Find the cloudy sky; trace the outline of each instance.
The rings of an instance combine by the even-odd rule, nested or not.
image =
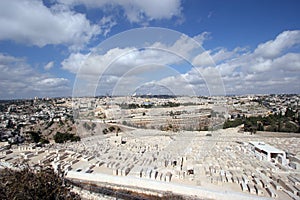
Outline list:
[[[0,99],[67,96],[80,95],[120,94],[125,95],[145,91],[151,93],[165,93],[199,95],[232,94],[300,93],[300,14],[299,10],[300,4],[299,0],[230,0],[226,1],[164,0],[57,0],[2,0],[0,6]],[[161,30],[149,27],[161,27]]]

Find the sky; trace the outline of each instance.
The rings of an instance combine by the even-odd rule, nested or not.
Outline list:
[[[117,95],[132,95],[138,93],[156,94],[169,93],[179,95],[224,95],[300,93],[300,1],[296,0],[153,0],[28,0],[2,0],[0,6],[0,99],[14,99],[40,97],[52,97],[98,95],[110,94]]]

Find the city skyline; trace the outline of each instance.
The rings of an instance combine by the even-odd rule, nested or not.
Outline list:
[[[180,32],[199,43],[204,49],[197,56],[189,52],[195,48],[187,41],[181,38],[171,41],[155,41],[167,49],[184,54],[192,60],[192,64],[202,65],[197,69],[203,74],[211,72],[207,69],[214,68],[220,73],[226,94],[259,94],[282,93],[300,93],[298,82],[300,75],[300,41],[299,14],[297,9],[299,2],[295,1],[242,1],[214,2],[202,1],[185,1],[171,0],[163,2],[155,1],[141,3],[137,1],[120,2],[116,1],[28,1],[4,1],[0,3],[0,66],[1,72],[0,99],[33,98],[34,96],[45,97],[72,96],[73,87],[77,72],[90,54],[98,45],[121,32],[136,28],[149,27],[161,27]],[[180,76],[189,81],[189,87],[201,88],[204,83],[192,73],[193,68],[184,69],[171,57],[167,55],[161,58],[162,64],[176,70],[175,74],[167,70],[163,71],[165,77],[160,77],[162,67],[148,66],[146,72],[151,72],[148,81],[157,85],[172,85]],[[97,63],[98,67],[107,63],[114,55],[119,55],[130,50],[135,50],[135,53],[121,60],[118,66],[130,66],[140,65],[139,58],[146,64],[155,61],[158,55],[153,52],[119,46],[97,55],[103,63]],[[118,76],[119,68],[115,66],[111,76],[105,79],[109,84],[111,80],[119,80],[122,76]],[[211,57],[214,62],[212,67],[206,57]],[[187,89],[180,83],[178,89],[183,91]],[[202,92],[198,95],[208,95]],[[154,47],[156,43],[148,45]],[[93,73],[93,69],[87,73]],[[114,86],[108,84],[108,88]],[[146,84],[137,86],[142,87]]]

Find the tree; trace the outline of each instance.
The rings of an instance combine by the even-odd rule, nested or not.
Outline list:
[[[37,132],[31,131],[29,132],[31,139],[34,141],[32,142],[38,143],[40,141],[41,137],[39,133]]]
[[[223,129],[234,127],[236,127],[242,124],[243,124],[243,120],[239,118],[238,118],[234,120],[226,120],[223,126]]]
[[[88,125],[86,121],[83,125],[83,127],[87,130],[91,130],[92,129],[90,125],[89,124]]]
[[[54,135],[54,139],[56,143],[63,143],[69,141],[73,142],[80,141],[80,137],[78,136],[73,135],[75,134],[66,133],[62,133],[58,132]]]
[[[39,142],[43,144],[48,144],[49,142],[49,141],[41,136],[41,132],[39,131],[37,132],[31,131],[29,132],[31,140],[35,143],[39,143]]]
[[[261,122],[259,123],[258,124],[257,130],[260,131],[264,131],[264,127],[262,123]]]
[[[249,117],[251,118],[247,118],[244,122],[244,131],[249,132],[252,134],[255,134],[257,130],[258,125],[257,124],[257,118],[255,117]]]
[[[111,126],[108,128],[110,132],[111,132],[115,131],[115,127],[113,126]]]
[[[25,169],[19,170],[5,169],[0,171],[0,199],[42,199],[46,200],[59,199],[80,199],[80,195],[71,192],[69,188],[63,185],[63,180],[51,169],[43,169],[35,173],[34,170],[27,167],[23,168]]]
[[[95,129],[96,125],[95,123],[92,123],[91,128],[93,131]]]
[[[9,119],[7,124],[6,127],[6,128],[11,129],[9,128],[14,128],[14,124],[12,120]]]
[[[285,117],[287,117],[292,118],[294,114],[294,113],[291,108],[287,108],[286,112],[285,113]]]
[[[105,136],[108,132],[108,129],[106,128],[104,129],[102,130],[104,131],[102,131]]]

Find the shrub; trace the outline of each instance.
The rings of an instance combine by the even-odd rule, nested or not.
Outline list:
[[[56,143],[63,143],[69,141],[73,142],[78,141],[80,141],[80,137],[78,136],[73,135],[75,134],[66,133],[62,133],[58,132],[54,135],[54,139]]]
[[[54,173],[52,169],[42,169],[36,173],[28,167],[21,170],[17,170],[5,169],[0,171],[0,199],[42,199],[46,200],[55,199],[60,199],[64,200],[67,199],[80,199],[79,195],[72,192],[67,187],[63,186],[63,180],[58,175]]]

